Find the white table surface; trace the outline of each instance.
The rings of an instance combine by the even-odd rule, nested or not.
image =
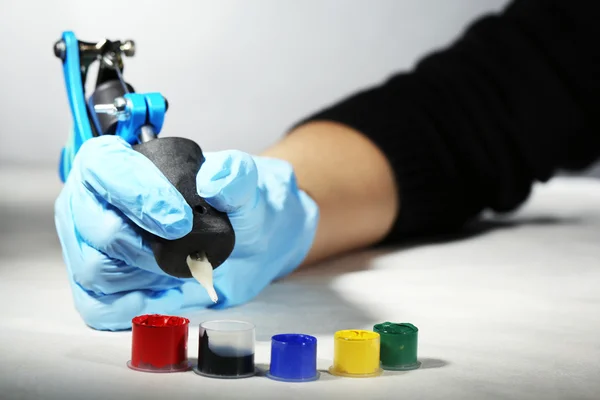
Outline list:
[[[160,399],[283,399],[332,398],[384,399],[600,399],[600,181],[557,179],[537,189],[528,204],[508,221],[471,237],[353,255],[299,272],[285,282],[274,284],[252,303],[236,309],[192,314],[189,350],[190,358],[196,356],[199,321],[230,316],[256,323],[257,363],[268,363],[271,334],[297,331],[318,336],[319,367],[326,370],[333,358],[332,337],[336,330],[352,328],[372,328],[372,324],[388,320],[410,322],[420,327],[419,354],[423,368],[406,373],[387,373],[377,378],[361,379],[339,378],[323,373],[318,382],[295,384],[276,382],[263,377],[226,381],[199,377],[192,372],[180,374],[144,374],[126,368],[130,353],[131,332],[109,333],[87,329],[73,308],[53,224],[52,203],[61,187],[54,171],[31,171],[4,168],[0,170],[1,205],[0,212],[0,343],[0,399],[117,399],[121,398]]]

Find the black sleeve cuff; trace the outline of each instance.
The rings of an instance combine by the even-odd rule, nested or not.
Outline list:
[[[436,133],[435,118],[423,112],[419,106],[419,89],[414,76],[408,74],[395,76],[392,84],[386,84],[360,92],[307,118],[302,123],[314,121],[330,121],[343,124],[365,135],[382,151],[389,161],[394,172],[399,191],[400,207],[398,216],[393,228],[384,243],[410,238],[454,232],[480,211],[477,200],[462,187],[464,180],[463,167],[456,164]]]

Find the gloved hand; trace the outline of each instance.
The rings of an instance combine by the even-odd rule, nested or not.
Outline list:
[[[141,228],[168,239],[178,239],[191,231],[192,211],[180,194],[148,159],[135,151],[121,138],[114,136],[102,136],[87,141],[80,149],[65,185],[55,204],[55,221],[77,310],[89,326],[101,330],[130,329],[133,316],[150,313],[176,314],[213,305],[205,290],[193,279],[179,279],[167,275],[158,267],[148,243],[139,234]],[[206,160],[197,176],[198,192],[212,206],[228,214],[236,235],[235,247],[229,259],[215,270],[214,283],[220,302],[213,307],[228,307],[245,303],[253,298],[271,282],[292,272],[305,258],[313,242],[319,216],[317,204],[305,193],[297,188],[292,167],[284,161],[251,156],[239,151],[205,153]]]

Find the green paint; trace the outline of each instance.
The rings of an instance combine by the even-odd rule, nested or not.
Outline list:
[[[410,370],[419,368],[420,364],[417,358],[418,338],[418,328],[409,323],[399,323],[386,322],[375,325],[373,330],[380,334],[380,359],[382,368],[390,370]]]

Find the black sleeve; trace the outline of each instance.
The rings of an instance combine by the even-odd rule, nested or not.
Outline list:
[[[399,216],[388,240],[397,240],[407,236],[435,234],[455,230],[485,210],[500,212],[512,211],[527,200],[533,183],[547,181],[560,169],[580,169],[588,166],[600,156],[600,2],[589,0],[522,0],[513,2],[501,13],[488,15],[474,22],[452,45],[421,60],[413,70],[395,75],[381,85],[357,93],[311,116],[308,120],[329,120],[345,124],[365,134],[386,154],[392,164],[399,187],[401,203]]]

